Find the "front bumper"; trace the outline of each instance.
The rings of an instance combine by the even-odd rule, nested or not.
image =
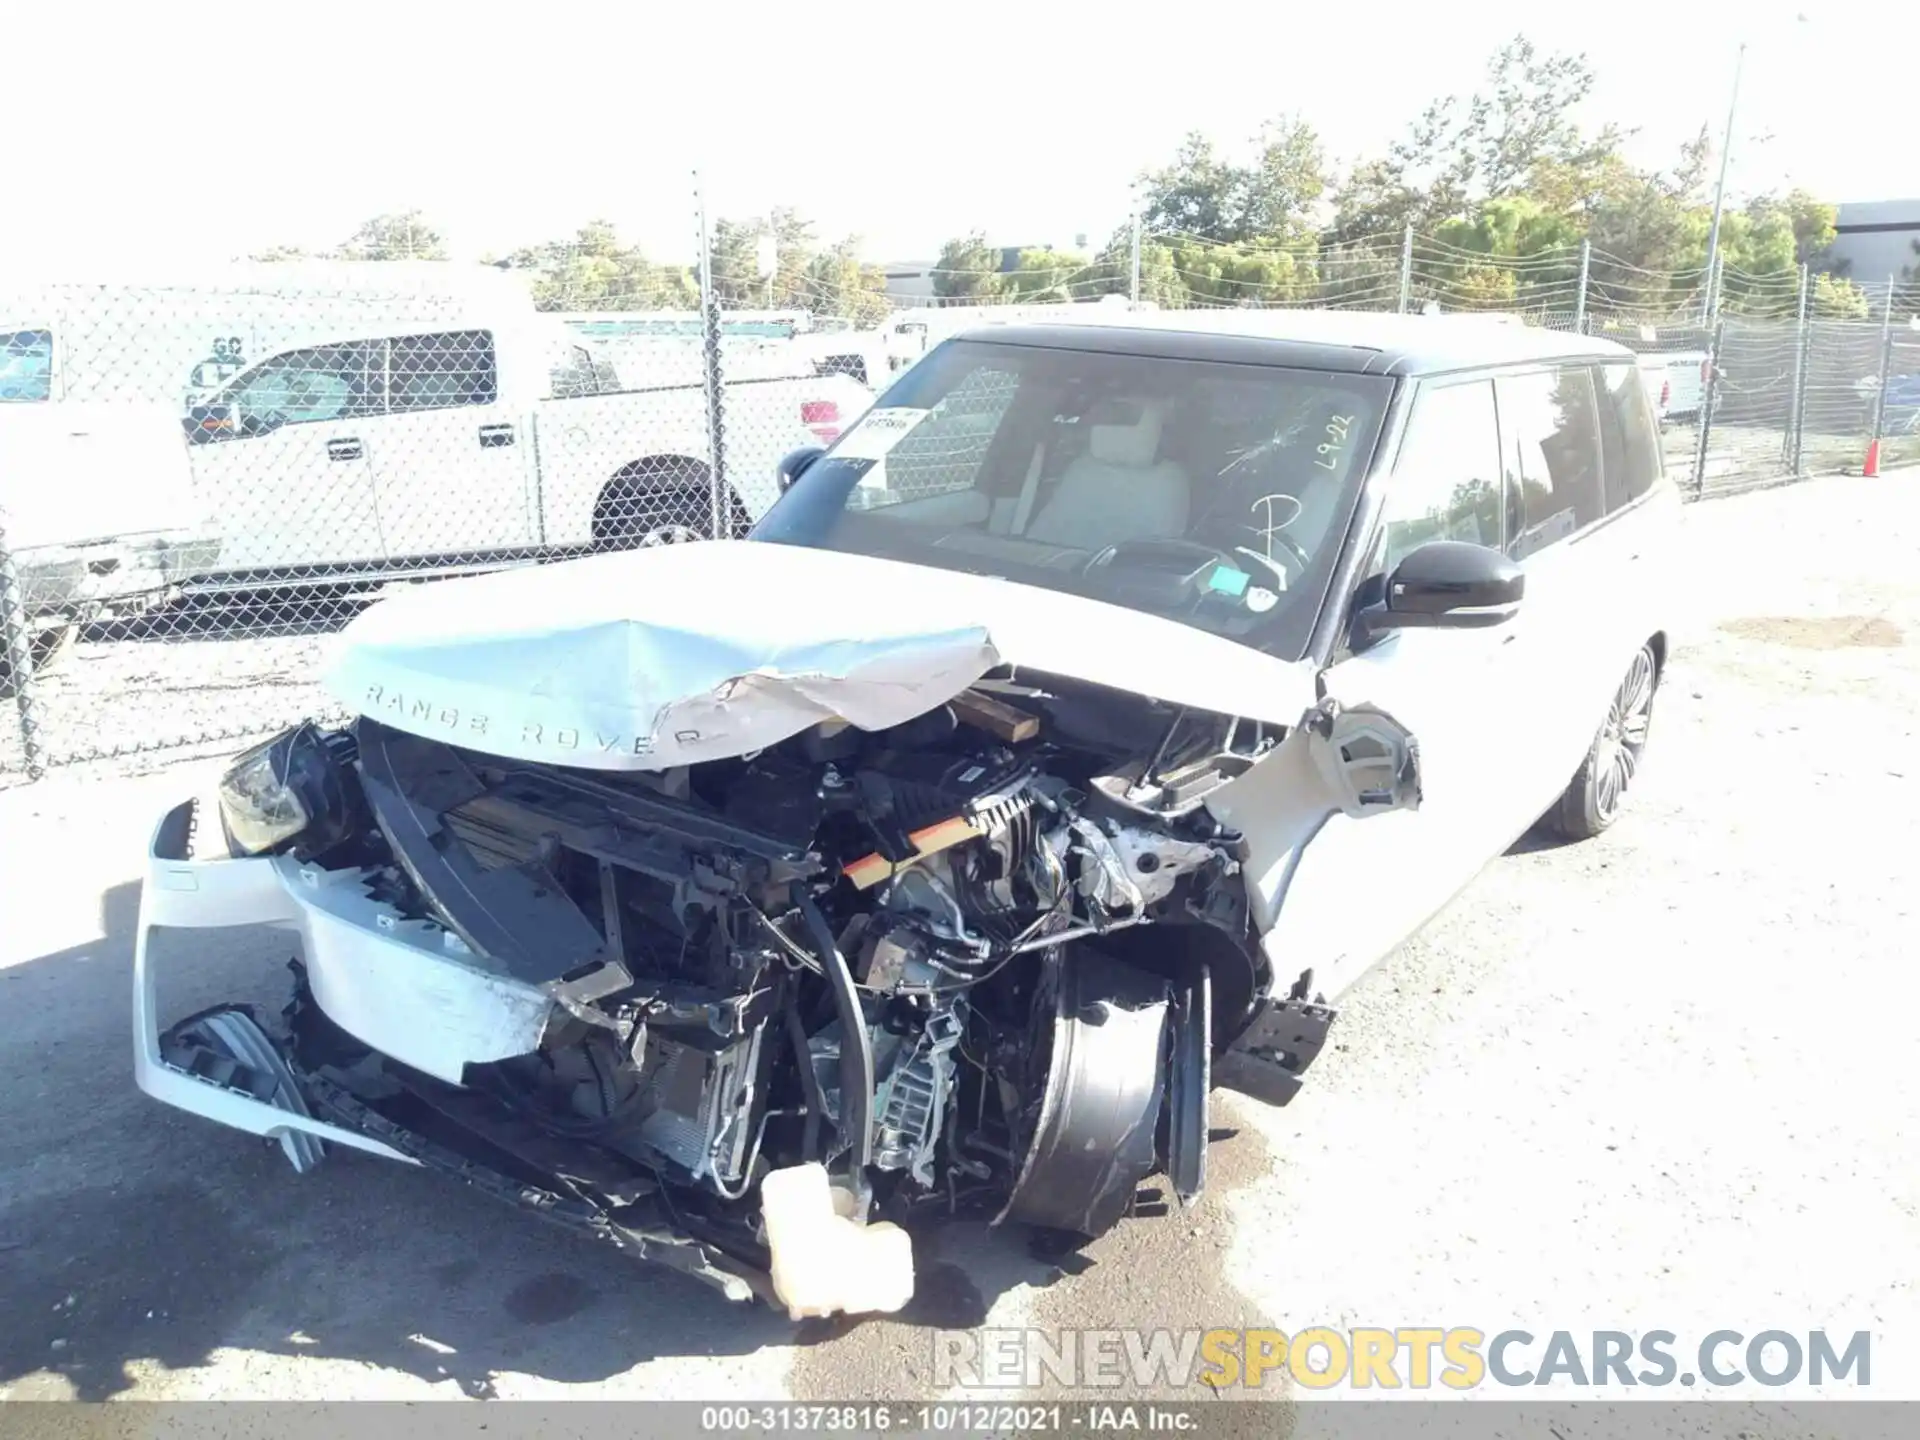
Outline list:
[[[552,1003],[544,993],[503,976],[484,973],[458,937],[428,921],[409,919],[373,895],[358,871],[328,871],[285,856],[237,860],[220,853],[217,822],[192,799],[166,812],[153,833],[142,890],[134,959],[134,1069],[139,1089],[162,1102],[240,1130],[278,1140],[298,1169],[303,1136],[410,1162],[412,1158],[382,1141],[234,1087],[170,1059],[158,1012],[153,939],[155,930],[268,925],[296,935],[313,1000],[334,1024],[374,1050],[457,1086],[467,1064],[501,1060],[537,1049]],[[210,825],[213,853],[195,838]]]

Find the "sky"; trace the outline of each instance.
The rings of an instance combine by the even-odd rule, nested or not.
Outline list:
[[[1336,161],[1382,149],[1434,95],[1471,90],[1498,45],[1523,30],[1542,49],[1585,50],[1600,76],[1585,119],[1634,129],[1634,158],[1662,162],[1703,125],[1724,127],[1739,42],[1747,41],[1730,194],[1797,184],[1835,201],[1920,197],[1920,130],[1900,68],[1920,47],[1920,7],[1776,3],[1598,6],[1498,0],[1413,7],[1216,0],[1203,7],[1021,7],[869,3],[708,5],[547,3],[495,9],[425,0],[134,7],[68,0],[9,8],[6,101],[0,112],[0,273],[75,272],[231,258],[279,244],[329,246],[374,214],[420,208],[466,259],[563,236],[600,217],[660,259],[688,259],[695,248],[694,170],[700,171],[710,215],[747,216],[788,204],[814,220],[823,239],[857,233],[869,260],[927,259],[946,237],[979,228],[996,244],[1098,244],[1127,214],[1131,182],[1196,129],[1236,146],[1268,118],[1291,110],[1313,122]]]

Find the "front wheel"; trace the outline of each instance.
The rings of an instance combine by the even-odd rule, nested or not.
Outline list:
[[[1639,772],[1650,729],[1651,713],[1658,677],[1658,663],[1651,645],[1643,645],[1635,656],[1585,759],[1552,812],[1554,828],[1569,841],[1596,837],[1618,818],[1627,792]]]

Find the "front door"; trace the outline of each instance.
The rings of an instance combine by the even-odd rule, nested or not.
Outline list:
[[[235,379],[208,405],[196,408],[189,449],[194,485],[200,506],[221,537],[221,570],[306,570],[380,559],[383,553],[366,427],[383,407],[382,342],[370,341],[310,347],[279,353]]]
[[[1417,748],[1421,795],[1417,806],[1367,814],[1345,810],[1315,818],[1306,830],[1284,820],[1270,829],[1251,783],[1267,762],[1227,788],[1230,821],[1248,834],[1255,911],[1281,992],[1311,970],[1310,993],[1334,997],[1446,903],[1528,820],[1506,763],[1514,747],[1528,744],[1523,681],[1531,644],[1521,616],[1487,629],[1399,629],[1336,659],[1323,674],[1325,693],[1347,709],[1365,705],[1386,713],[1411,735]],[[1392,566],[1420,544],[1440,538],[1503,547],[1508,523],[1492,385],[1482,379],[1422,387],[1388,488],[1382,534],[1356,603],[1378,599]]]

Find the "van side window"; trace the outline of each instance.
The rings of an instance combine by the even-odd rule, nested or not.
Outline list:
[[[1436,539],[1460,540],[1500,548],[1504,540],[1499,440],[1491,381],[1481,380],[1428,387],[1420,392],[1385,499],[1386,565],[1389,570],[1412,549]]]
[[[377,414],[383,409],[379,342],[353,342],[292,350],[272,357],[232,383],[222,398],[232,409],[232,421],[240,435],[262,434],[288,424],[326,422]]]
[[[1651,490],[1663,477],[1663,457],[1655,421],[1638,368],[1634,363],[1602,366],[1597,373],[1601,389],[1599,412],[1607,505],[1610,512],[1633,502]]]
[[[391,343],[389,381],[390,410],[394,413],[489,404],[497,399],[497,368],[492,334],[486,331],[458,331],[395,338]]]
[[[1500,378],[1496,381],[1505,465],[1521,496],[1521,531],[1509,542],[1512,556],[1522,559],[1602,519],[1606,512],[1594,391],[1590,368],[1583,365]]]
[[[52,393],[53,339],[51,331],[44,329],[25,329],[0,333],[0,403],[28,403],[49,401]]]

